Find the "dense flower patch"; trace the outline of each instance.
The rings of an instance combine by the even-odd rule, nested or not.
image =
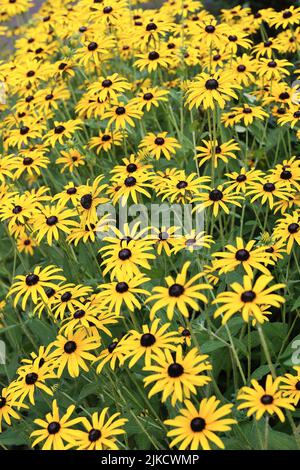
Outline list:
[[[7,448],[18,445],[40,449],[268,449],[296,449],[300,447],[300,330],[300,260],[300,144],[300,8],[296,5],[280,12],[268,7],[255,13],[248,8],[223,9],[218,19],[204,9],[199,0],[169,0],[155,10],[124,0],[49,0],[26,22],[24,16],[31,6],[30,0],[1,0],[0,35],[12,37],[11,18],[19,19],[13,50],[3,49],[0,54],[0,111],[1,115],[0,172],[0,341],[0,447]],[[190,209],[194,220],[204,220],[201,229],[170,216],[170,221],[144,226],[136,214],[122,224],[122,215],[135,204],[149,212],[155,204]],[[101,211],[103,207],[114,207],[115,214]]]

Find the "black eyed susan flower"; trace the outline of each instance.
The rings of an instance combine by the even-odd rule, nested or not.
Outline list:
[[[113,177],[116,181],[120,181],[124,177],[135,176],[136,174],[143,173],[147,174],[147,170],[152,169],[152,165],[147,163],[144,158],[144,153],[139,152],[136,154],[132,154],[122,159],[123,165],[117,165],[110,171],[114,175]]]
[[[261,181],[263,174],[260,170],[252,169],[248,171],[243,166],[239,172],[225,173],[229,180],[230,181],[223,183],[230,186],[227,186],[233,191],[237,193],[241,192],[245,193],[250,186],[252,182]]]
[[[88,351],[97,349],[100,345],[100,340],[93,336],[88,336],[84,328],[82,328],[65,336],[59,334],[53,344],[53,355],[56,359],[57,374],[59,378],[67,367],[70,377],[78,377],[81,369],[87,372],[89,368],[86,362],[95,360],[95,356]]]
[[[70,405],[62,417],[57,404],[57,400],[53,400],[52,405],[52,412],[46,414],[45,420],[39,419],[34,420],[34,423],[38,425],[41,429],[36,430],[31,433],[30,437],[34,438],[32,443],[32,447],[35,447],[43,442],[42,450],[67,450],[75,446],[82,433],[80,430],[73,429],[74,426],[82,421],[81,417],[70,419],[70,418],[75,409],[75,405]]]
[[[106,406],[100,413],[94,412],[90,420],[82,417],[81,422],[85,429],[82,433],[76,444],[78,450],[118,450],[119,448],[116,442],[115,436],[123,435],[126,431],[122,428],[128,420],[123,418],[119,418],[120,413],[115,413],[106,420],[106,416],[108,412],[108,408]]]
[[[210,248],[214,241],[211,235],[207,235],[204,230],[199,232],[194,229],[188,233],[176,238],[176,243],[173,249],[173,252],[176,253],[181,250],[185,249],[192,253],[197,250],[204,248]]]
[[[278,80],[282,79],[290,74],[286,67],[292,66],[291,62],[290,62],[285,59],[277,59],[275,60],[267,58],[260,58],[257,64],[257,71],[258,75],[266,80]]]
[[[67,169],[68,170],[72,173],[75,169],[81,166],[85,165],[85,156],[81,154],[78,150],[74,149],[69,149],[71,150],[65,151],[61,150],[60,152],[61,156],[56,159],[57,164],[62,164],[63,166],[60,173],[64,173]]]
[[[238,107],[234,107],[233,106],[232,111],[235,116],[234,117],[234,123],[236,124],[242,122],[242,124],[246,126],[246,127],[252,124],[254,120],[255,119],[264,120],[264,118],[268,117],[268,112],[264,111],[262,107],[258,106],[251,106],[247,104],[244,104],[244,106]]]
[[[240,149],[239,145],[232,139],[227,142],[222,143],[224,144],[219,144],[217,140],[213,141],[205,140],[202,141],[203,145],[201,146],[197,146],[196,149],[198,151],[197,155],[197,159],[199,159],[199,168],[207,161],[213,159],[214,164],[214,168],[217,168],[218,164],[218,160],[222,160],[223,162],[228,163],[228,159],[231,158],[235,159],[237,158],[234,151],[239,151]]]
[[[56,289],[57,286],[55,281],[64,281],[65,277],[59,273],[63,270],[53,265],[43,268],[38,266],[31,272],[26,275],[17,275],[14,282],[11,287],[8,294],[10,296],[15,294],[14,305],[15,307],[22,296],[23,297],[21,306],[24,311],[29,297],[36,305],[39,299],[43,299],[46,303],[47,301],[46,289],[51,288]]]
[[[203,211],[207,207],[212,206],[213,212],[214,217],[217,217],[220,208],[227,214],[230,212],[227,206],[228,205],[232,204],[236,206],[241,207],[239,200],[243,199],[243,197],[234,192],[229,188],[224,188],[220,185],[215,188],[211,189],[208,193],[198,193],[194,199],[193,197],[193,202],[198,203],[195,207],[194,211]]]
[[[82,305],[82,299],[86,296],[92,292],[92,288],[88,286],[80,285],[82,284],[76,285],[72,283],[69,283],[60,285],[53,295],[53,299],[51,302],[51,308],[54,314],[55,318],[63,319],[67,311],[73,313],[76,309],[80,309]]]
[[[144,378],[145,387],[155,382],[155,384],[151,389],[148,395],[149,399],[156,393],[162,392],[161,402],[165,402],[170,396],[172,406],[175,406],[177,401],[181,402],[186,398],[190,398],[190,394],[197,394],[197,387],[201,387],[210,382],[211,378],[202,373],[212,369],[211,365],[206,360],[208,356],[198,354],[197,348],[192,349],[183,357],[182,345],[177,345],[176,352],[172,355],[170,349],[165,349],[164,351],[158,350],[152,358],[152,364],[144,367],[143,370],[153,373]]]
[[[38,244],[35,239],[31,236],[27,234],[24,228],[23,227],[17,239],[17,247],[20,253],[24,252],[25,253],[31,255],[29,256],[33,256],[34,252],[34,248],[38,246]]]
[[[96,148],[96,153],[99,154],[102,149],[105,153],[112,149],[113,146],[118,146],[122,145],[124,134],[119,131],[114,132],[108,129],[104,130],[106,131],[100,131],[98,135],[99,136],[92,137],[89,141],[89,148],[91,149]]]
[[[63,144],[66,139],[71,139],[73,134],[79,129],[80,129],[82,125],[82,121],[79,119],[73,119],[75,120],[61,121],[54,121],[54,125],[52,129],[51,129],[44,135],[44,139],[45,143],[50,144],[53,148],[57,143]]]
[[[96,358],[95,362],[99,362],[96,370],[99,375],[102,371],[103,367],[108,363],[110,364],[110,368],[114,371],[117,366],[122,366],[124,363],[126,354],[122,348],[122,340],[114,339],[107,347],[101,351],[100,355]]]
[[[51,206],[49,205],[44,206],[40,211],[33,215],[30,221],[33,227],[33,232],[38,243],[39,243],[46,237],[48,245],[52,245],[54,240],[58,241],[60,237],[60,232],[66,233],[70,233],[71,227],[77,224],[72,218],[76,216],[76,212],[72,209],[66,208],[59,204]]]
[[[255,45],[254,46],[252,50],[258,60],[261,56],[265,56],[269,59],[271,59],[275,52],[279,50],[279,46],[278,43],[277,38],[269,37],[266,40]]]
[[[131,101],[126,103],[119,101],[113,105],[113,106],[103,113],[103,118],[110,118],[107,125],[109,129],[112,124],[113,124],[116,130],[121,129],[119,128],[125,129],[127,123],[130,127],[135,127],[135,123],[133,119],[141,119],[143,114],[143,113],[139,107]]]
[[[110,283],[100,284],[101,291],[99,295],[99,300],[108,307],[109,311],[113,311],[118,315],[120,314],[122,307],[126,306],[130,311],[134,311],[135,309],[141,309],[141,304],[137,296],[143,295],[148,296],[149,292],[141,287],[150,279],[140,274],[136,273],[134,277],[130,280],[126,274],[117,276],[118,280]]]
[[[236,313],[241,313],[243,320],[246,322],[253,320],[255,325],[256,322],[261,323],[268,320],[262,307],[268,305],[276,307],[280,307],[285,301],[284,297],[274,292],[285,287],[285,284],[277,284],[267,287],[273,279],[273,276],[260,275],[255,282],[252,277],[246,276],[243,277],[243,284],[235,282],[230,285],[232,291],[223,292],[218,294],[216,298],[212,303],[215,304],[223,304],[222,306],[218,307],[214,314],[216,318],[222,315],[222,323],[224,324]]]
[[[115,42],[111,36],[106,36],[103,34],[95,34],[94,37],[89,36],[83,40],[83,46],[78,49],[77,50],[74,56],[74,62],[79,64],[85,67],[90,63],[99,66],[101,62],[109,55],[110,51],[114,46]]]
[[[79,202],[77,209],[79,213],[81,220],[82,224],[92,224],[96,225],[98,219],[97,212],[97,208],[99,205],[108,201],[108,199],[101,194],[107,186],[106,184],[100,184],[104,177],[103,175],[98,175],[91,184],[82,185],[78,188]]]
[[[18,378],[12,382],[9,387],[14,397],[22,403],[28,397],[31,404],[35,405],[35,396],[38,390],[44,392],[52,397],[53,393],[51,389],[46,383],[50,379],[56,378],[56,374],[54,372],[52,363],[46,362],[40,366],[40,359],[36,358],[33,363],[26,366],[21,366],[18,370]]]
[[[12,419],[20,420],[20,415],[15,411],[15,407],[19,409],[21,408],[26,409],[29,407],[16,399],[13,393],[8,386],[7,388],[2,388],[0,395],[0,432],[2,432],[2,426],[5,422],[8,426],[12,426]]]
[[[157,87],[150,87],[146,88],[143,88],[131,102],[136,105],[141,107],[141,109],[145,108],[148,112],[153,107],[158,107],[161,102],[166,102],[169,100],[165,97],[170,93],[166,90],[160,89]]]
[[[270,258],[269,254],[264,246],[255,246],[255,240],[251,240],[247,243],[244,243],[243,239],[237,236],[236,241],[236,246],[230,245],[225,246],[227,252],[216,252],[211,255],[217,258],[214,262],[214,267],[219,270],[219,274],[232,271],[236,269],[236,267],[241,265],[245,270],[247,274],[250,278],[253,278],[253,268],[267,275],[270,275],[269,270],[264,266],[269,264],[273,265],[274,263]],[[226,261],[226,264],[223,262]]]
[[[138,69],[142,71],[147,68],[148,72],[156,71],[158,67],[167,68],[174,63],[174,58],[166,47],[161,47],[161,48],[142,53],[136,54],[137,59],[134,64]]]
[[[225,432],[231,430],[231,425],[237,423],[237,421],[227,416],[232,412],[232,404],[227,404],[219,407],[220,401],[214,396],[202,399],[197,409],[190,400],[185,400],[184,403],[186,408],[180,409],[180,414],[173,419],[166,420],[165,424],[174,428],[168,432],[167,436],[173,439],[172,440],[169,447],[179,446],[179,450],[183,450],[187,449],[196,450],[200,447],[204,450],[210,450],[211,442],[218,447],[224,449],[225,447],[221,439],[217,436],[216,432]]]
[[[89,301],[82,304],[79,308],[75,309],[72,313],[63,320],[60,330],[60,334],[61,333],[66,335],[73,334],[76,329],[85,328],[87,331],[92,330],[101,331],[105,332],[108,336],[112,336],[108,326],[118,323],[117,316],[115,312],[109,312],[104,310],[102,306],[100,307]]]
[[[177,140],[173,137],[167,136],[168,132],[161,132],[157,134],[150,132],[144,137],[139,145],[139,147],[147,151],[147,152],[158,160],[163,154],[167,160],[171,160],[171,155],[176,153],[176,149],[181,147]]]
[[[169,276],[165,278],[168,287],[154,287],[150,298],[145,302],[154,301],[154,305],[151,309],[150,318],[152,320],[158,310],[167,307],[167,316],[170,321],[173,317],[176,308],[185,317],[189,317],[188,306],[197,311],[200,309],[197,299],[207,304],[207,298],[201,291],[213,288],[208,284],[196,284],[196,282],[203,274],[199,273],[191,277],[189,281],[187,281],[188,272],[191,262],[186,262],[183,266],[181,271],[174,280],[172,276]]]
[[[295,243],[300,245],[300,215],[298,211],[294,211],[293,214],[286,214],[284,218],[280,219],[279,220],[274,230],[274,238],[282,242],[287,243],[287,253],[290,254]]]
[[[277,29],[281,27],[285,29],[289,26],[293,25],[298,24],[300,23],[300,7],[291,6],[290,7],[279,12],[274,12],[273,17],[270,22],[270,26],[275,26],[276,30]]]
[[[294,407],[290,398],[283,398],[282,391],[278,388],[282,377],[279,377],[273,380],[271,375],[268,375],[266,379],[265,387],[261,386],[255,379],[251,380],[251,387],[246,386],[241,388],[238,394],[238,400],[243,401],[238,405],[238,409],[248,409],[247,416],[255,415],[255,419],[257,420],[261,419],[264,414],[277,415],[281,422],[284,422],[285,418],[282,409],[294,410]]]
[[[234,80],[230,72],[217,72],[213,75],[203,72],[197,76],[195,80],[188,86],[186,102],[189,108],[198,107],[202,105],[205,110],[209,108],[213,109],[217,106],[223,109],[227,101],[229,101],[233,98],[237,99],[237,95],[234,90],[240,89],[240,87]]]
[[[126,360],[130,359],[128,366],[129,368],[133,367],[143,356],[144,360],[145,366],[150,366],[152,361],[152,357],[159,351],[166,349],[173,351],[176,351],[176,345],[181,341],[177,331],[166,331],[170,328],[170,323],[165,323],[160,325],[160,320],[156,318],[151,325],[142,325],[142,332],[134,330],[130,330],[123,342],[121,347],[123,347],[126,355]]]
[[[117,185],[117,191],[114,187],[115,191],[113,201],[114,204],[120,200],[122,206],[125,206],[128,200],[128,199],[132,199],[137,205],[139,201],[139,196],[143,195],[147,198],[151,198],[151,194],[146,188],[153,188],[149,181],[150,174],[145,171],[139,171],[141,172],[136,172],[116,181]]]
[[[105,259],[102,264],[105,267],[103,271],[103,276],[110,272],[111,281],[116,277],[118,278],[124,276],[129,280],[136,276],[140,276],[140,268],[150,269],[149,260],[155,259],[155,255],[148,252],[152,249],[148,242],[144,240],[137,241],[133,240],[128,241],[125,239],[120,245],[116,244],[115,246],[107,245],[100,249],[100,252]]]
[[[151,227],[150,231],[149,240],[152,240],[159,256],[163,251],[168,255],[166,256],[171,256],[172,251],[176,246],[179,239],[179,235],[178,233],[179,227],[170,226],[170,227],[163,226],[159,228],[155,227]]]
[[[281,377],[280,387],[279,387],[282,392],[282,396],[291,400],[294,406],[297,406],[299,402],[300,398],[300,367],[298,366],[294,366],[293,369],[295,370],[296,374],[294,375],[290,373],[286,373],[285,375]]]
[[[276,182],[271,181],[274,179],[266,178],[260,182],[251,182],[249,189],[246,194],[252,196],[251,202],[253,202],[260,198],[262,204],[268,203],[271,210],[274,206],[275,197],[281,200],[288,200],[290,196],[291,192],[291,188],[288,188],[285,181],[281,180]]]
[[[174,172],[170,172],[170,176],[162,181],[162,184],[159,184],[157,188],[157,193],[159,196],[162,195],[162,200],[169,199],[171,203],[187,203],[191,202],[198,193],[200,189],[208,189],[209,187],[203,183],[210,182],[210,177],[204,176],[199,177],[196,173],[192,173],[187,176],[184,170],[177,170]]]

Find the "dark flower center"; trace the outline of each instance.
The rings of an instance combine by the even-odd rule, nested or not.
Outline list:
[[[140,342],[141,346],[145,347],[149,347],[153,345],[156,341],[156,339],[154,335],[150,333],[145,333],[147,334],[143,334],[140,340]]]
[[[221,59],[221,55],[219,54],[217,54],[213,56],[213,60],[216,61],[220,60]]]
[[[288,19],[288,18],[292,17],[292,12],[287,10],[283,12],[282,16],[284,19]]]
[[[247,261],[249,259],[250,255],[248,251],[244,249],[240,249],[236,252],[235,257],[238,261],[244,262],[242,261]]]
[[[232,42],[236,42],[238,38],[236,35],[229,35],[228,38],[228,40]]]
[[[241,64],[237,67],[237,71],[240,72],[244,72],[246,70],[246,66],[242,64]]]
[[[193,432],[200,432],[204,430],[206,425],[206,423],[204,419],[200,417],[197,417],[191,420],[190,426]]]
[[[181,296],[184,292],[184,287],[181,285],[177,283],[175,283],[169,287],[169,295],[172,297],[177,297]]]
[[[222,200],[223,196],[223,194],[220,190],[216,189],[213,189],[209,194],[209,199],[212,201],[216,202]]]
[[[80,203],[83,208],[87,210],[91,208],[93,198],[92,200],[92,194],[87,194],[83,196],[82,196],[80,200]]]
[[[281,172],[280,178],[281,178],[285,180],[288,180],[292,178],[292,174],[289,170],[285,170]]]
[[[67,189],[67,193],[68,195],[72,195],[76,194],[77,190],[77,189],[76,187],[72,187]]]
[[[58,69],[60,70],[64,70],[66,68],[67,64],[63,62],[61,64],[60,62]]]
[[[186,246],[192,246],[196,243],[196,239],[194,238],[190,238],[192,239],[187,239],[185,243]]]
[[[35,274],[29,274],[28,276],[27,274],[25,281],[27,285],[27,286],[31,286],[36,285],[39,281],[39,276]]]
[[[72,296],[71,292],[68,291],[61,295],[61,301],[64,302],[68,302],[72,297]]]
[[[272,404],[274,400],[273,396],[266,394],[262,396],[260,400],[263,405],[270,405]]]
[[[98,44],[95,42],[91,42],[88,46],[88,50],[90,51],[94,51],[98,48]]]
[[[104,134],[102,137],[102,141],[106,142],[110,140],[111,140],[111,136],[108,134]]]
[[[164,144],[165,143],[165,139],[161,137],[157,137],[154,141],[155,144],[160,146]]]
[[[247,114],[251,114],[252,113],[252,109],[248,107],[246,107],[243,109],[243,113]]]
[[[151,60],[156,60],[160,57],[158,52],[154,51],[151,51],[148,55],[148,59]]]
[[[116,114],[118,115],[122,115],[126,113],[126,111],[125,107],[121,106],[118,106],[115,111]]]
[[[105,88],[110,87],[112,85],[112,81],[110,79],[106,79],[102,81],[102,86]]]
[[[74,353],[77,348],[77,346],[75,342],[73,341],[67,341],[64,346],[64,351],[68,354]]]
[[[57,434],[60,430],[61,426],[59,422],[53,422],[49,423],[49,424],[47,428],[49,434]]]
[[[111,6],[107,6],[103,9],[103,13],[106,14],[108,14],[112,12],[113,8]]]
[[[149,92],[150,93],[146,93],[143,95],[143,99],[147,101],[151,101],[149,100],[153,99],[153,94]]]
[[[272,247],[270,247],[265,250],[267,253],[274,253],[274,248]]]
[[[126,168],[127,170],[127,172],[132,173],[136,171],[137,169],[137,165],[133,163],[129,163],[131,164],[128,164]]]
[[[205,31],[208,33],[214,33],[215,31],[215,26],[211,25],[207,25],[205,28]]]
[[[183,189],[187,187],[188,185],[189,184],[185,181],[179,181],[176,186],[178,190],[179,189]]]
[[[27,238],[24,242],[25,247],[26,246],[29,246],[31,243],[32,242],[28,239]]]
[[[34,160],[30,157],[25,157],[23,160],[23,165],[28,166],[32,164]]]
[[[151,23],[147,24],[146,29],[146,31],[151,32],[149,31],[153,31],[157,29],[157,25],[153,22],[149,22]]]
[[[250,290],[251,291],[246,291],[242,293],[241,297],[241,301],[245,303],[252,302],[256,297],[256,293]]]
[[[59,125],[54,128],[54,133],[56,134],[60,134],[64,132],[65,131],[65,127],[63,125]]]
[[[46,290],[46,294],[47,298],[51,298],[55,293],[55,290],[53,288],[49,288]]]
[[[35,72],[31,70],[27,72],[26,76],[29,78],[34,76],[35,74]]]
[[[247,177],[246,179],[246,175],[242,174],[241,174],[237,176],[236,181],[240,183],[246,181]]]
[[[0,409],[4,407],[6,404],[6,398],[1,396],[0,399]]]
[[[273,61],[269,61],[267,65],[268,65],[268,67],[272,68],[276,68],[277,65],[276,61],[272,60]]]
[[[207,90],[215,90],[217,89],[219,85],[217,80],[215,79],[210,79],[206,81],[205,86]]]
[[[172,363],[168,368],[168,375],[172,378],[177,378],[181,376],[184,372],[184,369],[181,364],[176,363]]]
[[[52,226],[56,224],[58,221],[58,220],[57,216],[51,216],[46,219],[46,223],[48,226]]]
[[[119,259],[121,259],[123,261],[128,260],[132,255],[131,251],[129,249],[125,248],[121,250],[120,250],[118,255]]]
[[[169,238],[169,234],[165,231],[161,232],[158,234],[159,239],[162,240],[167,240]]]
[[[89,431],[88,438],[90,442],[94,442],[101,438],[101,431],[97,429],[92,429]],[[109,8],[111,7],[106,7]]]
[[[37,382],[38,378],[38,375],[34,372],[30,372],[32,373],[28,373],[25,377],[25,381],[27,385],[33,385]]]
[[[298,390],[300,390],[300,381],[298,381],[295,385],[295,389]]]
[[[128,291],[129,287],[127,283],[125,282],[119,282],[117,283],[115,288],[118,293],[124,293]]]
[[[300,111],[296,111],[293,115],[293,117],[299,119],[300,117]]]
[[[79,27],[79,32],[83,32],[82,33],[87,31],[87,27],[83,26]]]
[[[285,100],[289,99],[290,96],[288,92],[284,92],[280,93],[279,97],[281,100]]]
[[[22,212],[22,207],[20,205],[16,205],[13,209],[13,211],[12,209],[13,214],[17,215],[18,214],[21,212]]]
[[[183,335],[181,336],[187,337],[191,336],[190,330],[186,329],[184,329],[181,334]]]
[[[125,179],[124,183],[126,187],[131,187],[135,185],[136,183],[136,178],[132,176],[130,176]]]
[[[274,184],[272,183],[265,183],[263,186],[264,191],[268,192],[272,192],[276,189]]]
[[[273,42],[271,41],[266,41],[265,43],[264,41],[264,46],[267,47],[268,47],[272,46]]]
[[[22,135],[26,135],[29,131],[30,130],[29,127],[25,126],[22,126],[20,129],[20,134]]]
[[[116,347],[118,343],[117,342],[114,342],[110,343],[110,344],[107,349],[108,349],[109,353],[112,353]]]
[[[298,231],[300,227],[298,223],[293,223],[289,225],[288,228],[289,233],[293,234],[298,232]]]
[[[73,318],[78,319],[79,319],[85,316],[85,311],[81,309],[79,309],[75,311],[73,315]]]

